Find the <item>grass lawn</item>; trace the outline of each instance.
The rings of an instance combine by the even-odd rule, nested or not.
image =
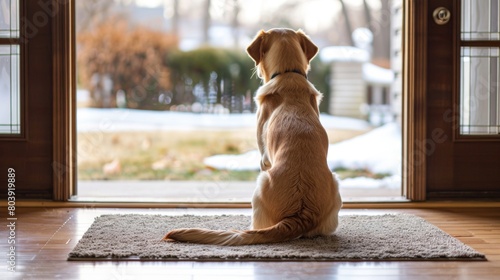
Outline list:
[[[150,131],[130,132],[80,132],[77,139],[78,173],[78,180],[213,180],[224,181],[255,180],[259,171],[225,171],[208,169],[203,163],[204,158],[218,154],[238,154],[257,149],[255,129],[241,129],[239,130],[212,130],[190,131],[166,131],[154,132]],[[331,144],[342,141],[364,133],[366,131],[342,130],[327,130]],[[363,176],[376,177],[381,175],[371,174],[362,170],[336,170],[341,177],[348,177]]]

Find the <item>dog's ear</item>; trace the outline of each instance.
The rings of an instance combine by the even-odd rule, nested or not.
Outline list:
[[[256,65],[258,65],[262,59],[263,49],[263,45],[262,47],[264,37],[266,33],[264,30],[261,30],[257,35],[253,41],[247,48],[247,52],[250,57],[254,60]]]
[[[299,29],[296,33],[300,36],[301,40],[301,47],[306,56],[307,60],[310,61],[317,54],[318,50],[318,48],[309,38],[303,31]]]

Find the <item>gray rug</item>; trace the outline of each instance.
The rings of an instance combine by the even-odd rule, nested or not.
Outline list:
[[[142,215],[128,214],[130,215],[104,215],[97,218],[70,254],[67,260],[196,260],[201,261],[218,260],[222,261],[297,260],[314,260],[318,261],[333,260],[485,260],[484,255],[474,250],[417,216],[405,214],[368,216],[369,215],[352,215],[340,216],[340,225],[335,234],[327,237],[304,238],[288,242],[272,244],[227,247],[214,245],[191,244],[160,241],[166,232],[173,228],[196,227],[215,229],[247,229],[250,224],[250,216],[194,216],[190,215],[180,216]]]

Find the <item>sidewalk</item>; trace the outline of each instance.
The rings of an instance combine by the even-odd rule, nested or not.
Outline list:
[[[255,186],[255,182],[249,181],[221,181],[217,182],[209,181],[78,181],[76,201],[117,202],[189,202],[193,203],[214,202],[222,202],[231,203],[250,202],[252,197]],[[391,201],[401,199],[401,193],[400,189],[388,188],[341,188],[340,192],[344,202],[351,201]]]

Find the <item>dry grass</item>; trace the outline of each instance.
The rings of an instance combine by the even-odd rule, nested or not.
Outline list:
[[[212,170],[206,167],[203,163],[204,158],[218,154],[240,154],[257,148],[254,129],[242,129],[238,130],[220,130],[141,132],[92,132],[78,133],[78,180],[85,180],[238,180],[255,180],[258,171],[243,171],[245,172]],[[345,140],[364,133],[360,131],[344,130],[328,130],[330,144]]]

